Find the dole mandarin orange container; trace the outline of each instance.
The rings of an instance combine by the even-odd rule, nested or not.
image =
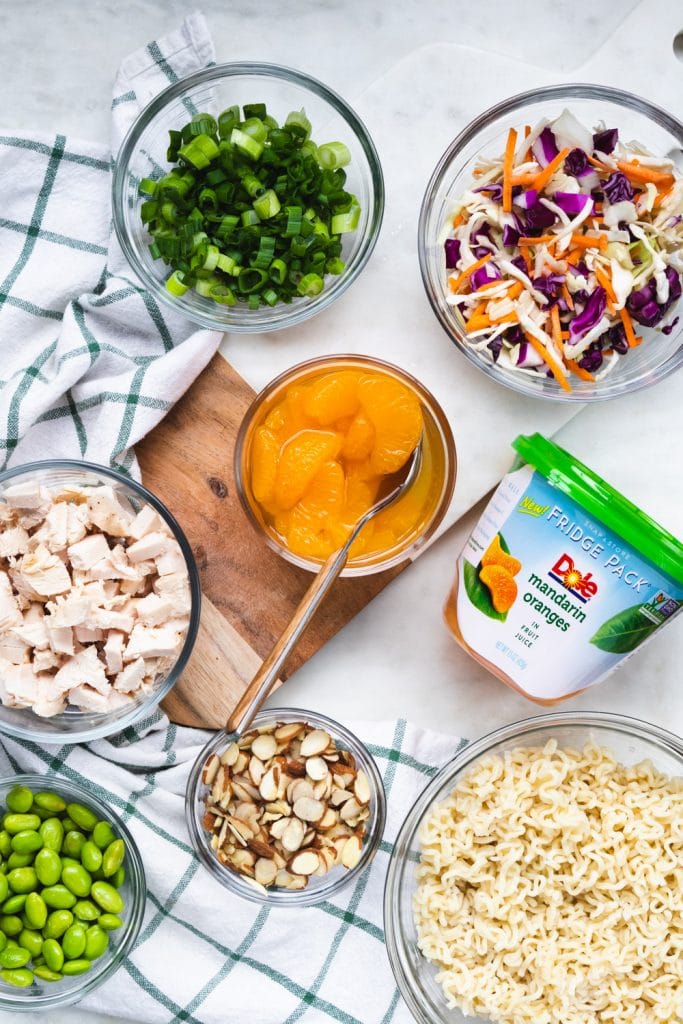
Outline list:
[[[312,571],[344,543],[352,527],[374,503],[391,476],[401,471],[422,436],[422,464],[415,482],[403,496],[366,525],[352,548],[343,576],[363,575],[383,570],[411,558],[433,536],[450,503],[455,483],[456,455],[452,433],[442,409],[423,385],[405,371],[378,359],[355,355],[338,355],[311,360],[293,367],[270,383],[254,400],[241,425],[235,452],[235,472],[239,496],[249,518],[273,549],[295,564]]]

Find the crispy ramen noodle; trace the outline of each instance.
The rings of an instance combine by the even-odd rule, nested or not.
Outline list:
[[[664,777],[648,761],[627,769],[599,746],[587,745],[582,752],[558,748],[554,740],[542,748],[527,748],[481,759],[444,801],[434,806],[419,831],[422,848],[414,910],[420,951],[439,968],[437,976],[450,1007],[503,1024],[681,1024],[683,1008],[683,780]]]

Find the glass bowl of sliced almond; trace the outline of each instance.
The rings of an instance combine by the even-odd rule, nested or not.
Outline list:
[[[239,737],[218,732],[204,748],[192,768],[186,796],[186,818],[194,849],[213,876],[234,893],[252,901],[278,906],[309,906],[328,899],[367,868],[376,851],[384,829],[386,813],[385,796],[381,777],[369,750],[342,725],[319,714],[298,709],[267,709],[256,715],[250,728]]]

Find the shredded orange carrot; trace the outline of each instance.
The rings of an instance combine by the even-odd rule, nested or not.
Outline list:
[[[580,261],[583,257],[584,254],[583,251],[576,248],[568,252],[563,256],[564,260],[568,263],[574,263],[574,261]]]
[[[595,381],[595,377],[589,372],[583,368],[574,360],[567,360],[567,367],[577,376],[581,379],[586,381],[593,382]]]
[[[488,281],[483,284],[477,289],[475,290],[475,294],[479,294],[480,292],[488,290],[501,285],[505,283],[501,278],[496,280]]]
[[[456,228],[465,222],[465,219],[462,212],[460,212],[454,216],[452,222],[453,227]]]
[[[673,189],[673,185],[672,185],[664,191],[660,191],[654,200],[653,204],[653,208],[659,207],[668,197],[671,193]]]
[[[618,167],[630,180],[640,183],[653,183],[660,189],[666,189],[670,187],[674,184],[674,178],[671,174],[653,170],[653,169],[640,166],[637,161],[629,162],[621,160],[616,162]]]
[[[519,238],[518,243],[519,246],[550,244],[556,241],[556,235],[542,235],[537,237],[531,237],[523,236]]]
[[[533,267],[530,255],[526,247],[521,247],[520,252],[525,263],[528,275],[530,279],[533,277]]]
[[[517,133],[514,128],[510,128],[508,135],[504,157],[503,166],[503,192],[502,203],[504,212],[511,212],[512,206],[512,196],[511,192],[512,188],[511,178],[517,139]]]
[[[532,157],[532,152],[530,146],[525,152],[523,162],[531,161]],[[531,132],[531,125],[525,125],[524,130],[524,138],[527,139]]]
[[[532,171],[525,172],[521,172],[511,176],[511,185],[530,185],[535,181],[538,172]]]
[[[599,283],[604,289],[607,295],[609,301],[612,305],[616,304],[617,299],[611,280],[605,271],[603,271],[600,267],[596,267],[594,271]],[[614,314],[614,307],[609,311]]]
[[[602,162],[591,156],[587,157],[589,163],[593,166],[602,171],[609,174],[613,173],[613,168],[607,165]]]
[[[498,325],[502,323],[518,323],[518,318],[517,314],[513,311],[508,313],[500,316],[490,316],[490,320],[492,324]]]
[[[594,209],[597,214],[602,214],[603,210],[603,203],[600,201],[594,201]]]
[[[561,366],[547,349],[531,334],[523,330],[525,337],[535,350],[545,361],[562,389],[566,391],[572,391],[571,387]]]
[[[488,316],[484,314],[470,317],[465,326],[467,333],[472,333],[472,332],[491,327],[492,323]]]
[[[568,340],[570,336],[570,335],[569,331],[561,331],[560,335],[562,340]]]
[[[478,177],[484,174],[484,169],[482,168],[475,167],[472,172],[473,177]]]
[[[524,289],[524,285],[519,281],[514,282],[507,290],[506,294],[508,298],[513,299],[517,297],[521,294]]]
[[[629,347],[636,347],[641,343],[642,338],[636,338],[632,320],[628,312],[625,308],[619,309],[619,315],[623,324],[627,340]]]
[[[587,235],[571,234],[571,244],[580,249],[597,248],[601,250],[605,250],[607,246],[607,238],[606,234],[591,236]]]
[[[557,155],[536,177],[533,186],[536,191],[541,192],[554,174],[559,168],[570,151],[569,148],[563,148]]]
[[[449,286],[452,291],[458,292],[460,288],[469,278],[471,274],[489,261],[492,257],[492,253],[488,253],[462,272],[455,280],[449,282]]]
[[[561,326],[558,305],[552,305],[550,312],[550,316],[553,340],[557,346],[559,351],[562,351],[561,336]]]
[[[574,309],[574,303],[570,293],[567,287],[566,283],[563,282],[561,286],[561,291],[564,299],[570,311]]]

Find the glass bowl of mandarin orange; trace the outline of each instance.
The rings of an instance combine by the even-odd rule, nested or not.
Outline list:
[[[422,456],[419,474],[404,495],[366,524],[351,548],[344,576],[363,575],[387,569],[411,558],[432,538],[451,502],[456,476],[456,452],[452,433],[441,407],[423,385],[402,369],[369,356],[337,355],[311,360],[293,367],[271,382],[254,400],[240,428],[235,451],[235,472],[239,496],[249,519],[271,547],[295,565],[314,571],[345,542],[354,525],[382,494],[389,478],[403,469],[422,438]]]

